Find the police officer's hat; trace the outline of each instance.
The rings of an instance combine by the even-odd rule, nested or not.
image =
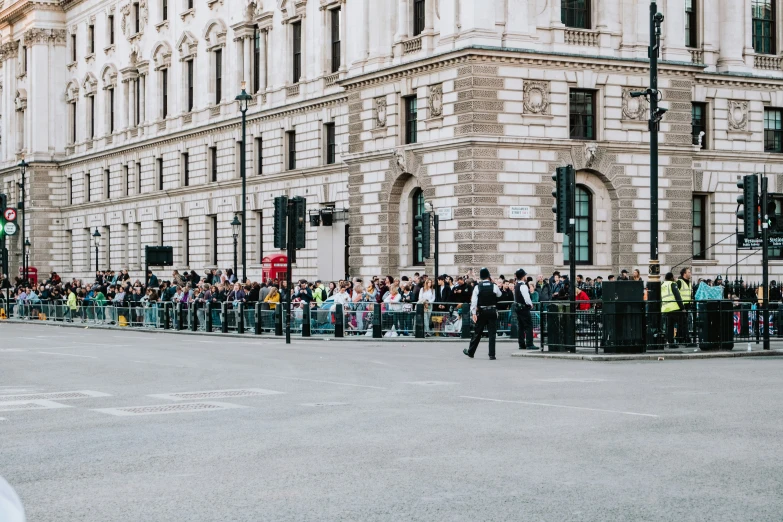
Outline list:
[[[520,268],[515,272],[515,275],[517,279],[521,279],[527,275],[527,273],[524,269]]]
[[[485,267],[484,267],[480,269],[480,278],[483,280],[488,279],[490,278],[490,274],[489,270]]]

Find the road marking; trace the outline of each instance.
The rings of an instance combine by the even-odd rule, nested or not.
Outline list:
[[[589,378],[553,378],[549,379],[538,379],[539,382],[556,383],[592,383],[607,382],[607,379]]]
[[[381,387],[340,382],[317,380],[308,379],[300,378],[288,377],[269,375],[259,375],[265,377],[292,380],[308,382],[329,384],[345,386],[357,387],[375,389],[385,389],[387,388]]]
[[[113,408],[93,409],[97,412],[115,416],[134,416],[164,414],[170,414],[188,412],[200,412],[233,409],[246,408],[246,406],[220,402],[199,402],[195,403],[187,403],[144,406]]]
[[[81,355],[63,353],[55,352],[47,352],[41,351],[36,353],[44,354],[59,355],[64,356],[68,356],[82,358],[98,359],[98,357]]]
[[[317,403],[306,403],[300,404],[301,406],[310,407],[318,407],[339,406],[348,405],[348,403],[342,402],[321,402]]]
[[[460,398],[492,402],[518,404],[559,408],[598,412],[622,414],[626,415],[658,418],[658,415],[612,410],[601,409],[553,404],[522,401],[503,400],[468,396],[460,396]]]
[[[0,396],[0,401],[44,400],[56,400],[60,401],[65,400],[71,400],[92,398],[101,397],[108,397],[112,395],[106,393],[87,390],[80,390],[76,391],[39,393],[33,394],[11,395],[4,395]],[[2,391],[7,392],[7,390]]]
[[[270,395],[283,394],[284,392],[263,389],[251,388],[245,388],[241,389],[213,390],[210,391],[184,392],[165,394],[156,394],[147,396],[161,399],[177,401],[208,399],[218,399],[261,396]]]
[[[70,408],[70,406],[47,400],[19,400],[15,401],[10,401],[0,402],[0,411],[11,411],[30,410],[51,409]]]
[[[423,386],[445,386],[458,384],[454,382],[438,381],[415,381],[413,382],[404,382],[401,384],[407,384]]]
[[[90,343],[78,341],[72,341],[72,344],[83,345],[88,346],[92,346],[109,347],[108,343]],[[132,345],[124,344],[111,344],[111,347],[128,347]]]

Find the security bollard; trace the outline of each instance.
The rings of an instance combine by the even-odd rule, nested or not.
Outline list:
[[[471,325],[470,308],[470,304],[464,303],[463,305],[462,303],[461,314],[462,321],[461,336],[462,339],[470,339]]]
[[[302,337],[311,337],[311,330],[312,310],[309,306],[309,304],[303,302],[302,305],[303,306],[302,313]]]
[[[211,302],[207,302],[205,312],[205,332],[212,332],[213,325],[212,316],[212,310],[213,306]]]
[[[261,335],[262,331],[261,324],[261,308],[262,302],[257,302],[255,306],[255,314],[254,335]]]
[[[414,327],[415,338],[425,338],[424,317],[424,305],[421,303],[417,303],[415,311],[415,329]]]
[[[221,305],[221,333],[228,333],[228,318],[227,309],[228,303],[224,302]]]
[[[164,308],[163,313],[163,326],[164,330],[168,330],[171,326],[170,321],[171,307],[172,303],[168,302],[163,304]]]
[[[382,338],[382,321],[381,323],[382,314],[381,309],[382,305],[376,303],[375,310],[373,314],[372,331],[372,338]]]
[[[283,318],[282,314],[283,308],[283,304],[281,303],[275,307],[274,315],[275,325],[275,336],[283,336]]]
[[[198,331],[198,307],[199,307],[198,303],[194,301],[189,308],[190,320],[190,330],[194,332]]]
[[[335,338],[344,338],[344,308],[342,304],[338,304],[335,306],[334,317],[334,326]]]
[[[236,327],[237,329],[237,333],[242,334],[244,333],[244,303],[239,302],[237,307],[238,311],[238,315],[236,319],[237,323]]]

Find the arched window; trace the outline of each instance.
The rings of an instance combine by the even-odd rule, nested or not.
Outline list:
[[[592,259],[593,247],[592,242],[593,234],[592,225],[593,221],[592,194],[584,185],[576,185],[575,207],[575,225],[576,229],[575,256],[577,264],[589,265],[592,264]],[[565,234],[563,242],[564,263],[569,263],[569,247],[568,236]]]
[[[424,265],[425,261],[423,255],[423,250],[421,236],[416,230],[422,226],[422,215],[425,211],[425,201],[423,193],[421,189],[416,189],[413,194],[412,199],[412,207],[413,213],[412,226],[413,248],[413,257],[414,265]]]

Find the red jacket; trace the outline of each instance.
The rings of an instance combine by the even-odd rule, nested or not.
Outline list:
[[[582,291],[577,293],[575,297],[575,301],[589,301],[589,297],[586,292]],[[577,309],[583,311],[589,310],[591,306],[588,302],[583,303],[577,303]]]

